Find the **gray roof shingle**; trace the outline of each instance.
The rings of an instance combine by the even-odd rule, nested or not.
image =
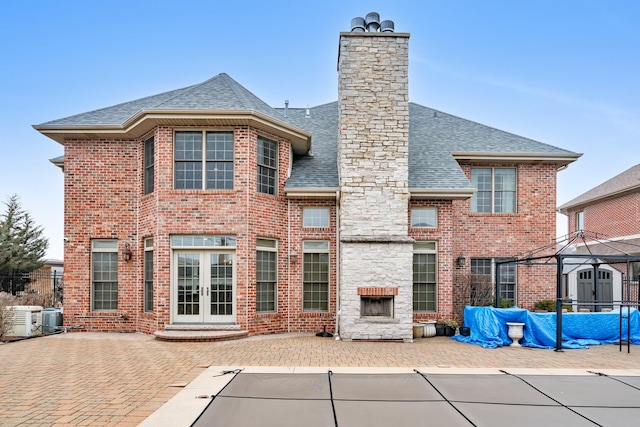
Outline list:
[[[48,122],[42,125],[67,125],[71,126],[94,125],[121,125],[128,119],[141,110],[226,110],[255,111],[283,121],[283,116],[234,80],[224,72],[202,83],[101,109]]]
[[[575,153],[454,116],[410,102],[409,107],[410,122],[409,137],[409,189],[450,189],[461,190],[474,189],[452,154],[456,152],[475,153],[490,153],[575,155]],[[313,156],[295,159],[291,175],[287,182],[287,188],[338,187],[337,153],[338,123],[338,103],[334,102],[309,109],[310,116],[305,118],[305,109],[289,109],[289,122],[313,134],[312,146]]]
[[[559,210],[566,213],[568,209],[584,204],[602,199],[612,195],[635,189],[640,190],[640,164],[634,166],[586,192],[579,196],[560,206]]]
[[[310,116],[306,117],[306,109],[290,108],[285,118],[283,109],[273,109],[226,74],[222,73],[202,83],[101,109],[48,122],[40,126],[84,126],[121,125],[141,110],[231,110],[254,111],[309,132],[312,136],[312,155],[296,157],[286,187],[292,189],[339,188],[337,160],[338,143],[338,103],[334,102],[310,108]],[[470,190],[474,189],[451,153],[536,154],[579,157],[575,153],[502,131],[410,102],[409,107],[410,124],[409,135],[409,188],[425,190]]]

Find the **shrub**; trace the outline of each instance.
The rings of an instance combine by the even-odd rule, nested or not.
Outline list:
[[[500,303],[500,308],[510,308],[514,307],[514,305],[513,301],[507,299],[501,298]],[[495,307],[496,305],[496,299],[494,298],[491,305]]]
[[[556,312],[556,301],[554,300],[550,300],[546,299],[548,300],[543,300],[539,301],[534,304],[534,310],[546,310],[549,312]],[[571,305],[567,304],[562,304],[562,308],[567,310],[567,312],[573,312],[573,309]]]
[[[553,300],[547,299],[536,302],[534,305],[534,310],[546,310],[550,312],[555,312],[556,310],[556,302]]]

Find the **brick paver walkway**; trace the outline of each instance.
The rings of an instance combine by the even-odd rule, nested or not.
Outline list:
[[[514,368],[591,369],[617,369],[640,370],[640,346],[632,346],[630,354],[614,345],[594,346],[586,350],[567,350],[562,353],[542,349],[512,348],[484,349],[478,346],[459,343],[444,337],[421,339],[411,344],[375,342],[342,342],[310,335],[284,335],[250,338],[238,341],[178,343],[156,341],[152,336],[137,334],[69,333],[0,345],[0,426],[136,425],[180,391],[180,387],[196,377],[209,365],[244,366],[403,367]]]

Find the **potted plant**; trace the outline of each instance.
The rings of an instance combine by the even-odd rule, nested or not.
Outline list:
[[[445,325],[441,322],[443,321],[438,321],[435,326],[436,330],[436,336],[444,336],[445,334]]]
[[[444,325],[444,335],[447,336],[454,336],[459,323],[452,319],[445,319],[440,322]]]

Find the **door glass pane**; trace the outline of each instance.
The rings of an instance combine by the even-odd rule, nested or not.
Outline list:
[[[199,294],[200,290],[199,280],[200,254],[178,254],[178,268],[177,315],[200,315],[199,305],[200,303],[200,298]]]
[[[211,292],[210,315],[226,316],[233,315],[233,254],[211,254],[211,258],[210,262],[211,266],[210,270]]]

